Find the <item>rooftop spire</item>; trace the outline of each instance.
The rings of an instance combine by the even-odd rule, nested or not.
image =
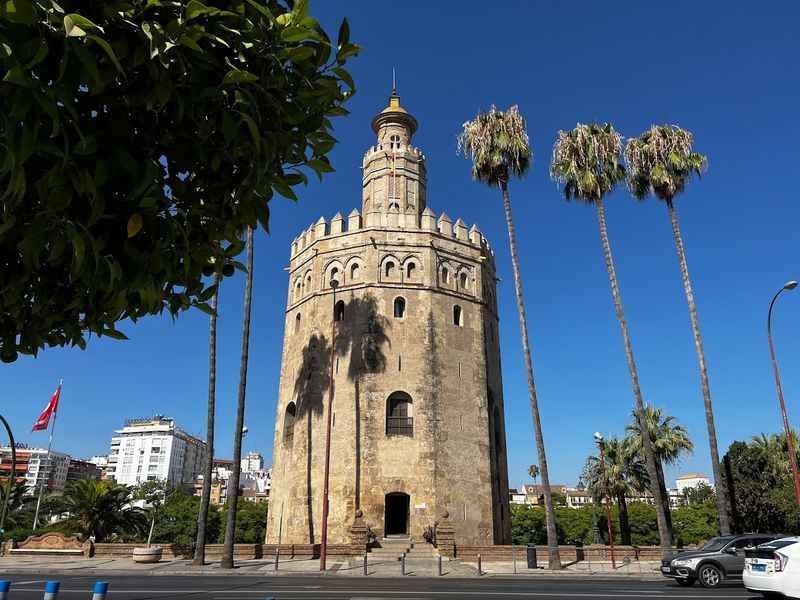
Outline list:
[[[392,73],[392,95],[395,96],[397,95],[397,91],[396,78],[395,68],[393,66]]]

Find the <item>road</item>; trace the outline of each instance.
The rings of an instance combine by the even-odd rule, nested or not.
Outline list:
[[[745,592],[740,583],[732,583],[718,590],[707,590],[699,587],[681,588],[672,582],[653,581],[549,578],[543,577],[510,579],[493,577],[464,579],[396,578],[321,577],[287,576],[275,578],[233,575],[200,577],[180,576],[119,576],[105,578],[110,583],[108,600],[161,600],[165,599],[206,600],[304,600],[308,599],[363,600],[401,599],[406,600],[439,600],[461,598],[481,600],[519,599],[552,600],[598,598],[650,599],[657,598],[696,599],[737,599],[762,598]],[[41,600],[45,582],[30,575],[1,576],[12,581],[10,600]],[[65,600],[90,598],[95,577],[70,577],[58,577],[61,582],[59,597]]]

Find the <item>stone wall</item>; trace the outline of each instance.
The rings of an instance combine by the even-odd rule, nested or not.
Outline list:
[[[331,454],[329,542],[346,543],[356,510],[362,509],[366,523],[378,537],[384,533],[384,504],[387,493],[407,493],[410,503],[409,534],[418,540],[444,510],[449,511],[459,539],[478,544],[510,542],[504,411],[500,367],[494,258],[477,226],[468,230],[459,218],[454,226],[446,214],[437,219],[427,208],[416,227],[361,227],[359,213],[351,214],[351,227],[344,231],[341,217],[319,222],[293,245],[280,384],[273,444],[273,480],[267,530],[267,542],[319,543],[330,369],[334,371],[334,400]],[[386,431],[387,400],[398,391],[410,396],[414,436],[391,436]],[[331,277],[339,281],[334,301],[343,303],[343,319],[336,324],[335,352],[331,353],[334,304]],[[395,318],[395,299],[404,299],[404,315]]]

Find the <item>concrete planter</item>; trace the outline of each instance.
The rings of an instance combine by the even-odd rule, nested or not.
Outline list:
[[[159,546],[155,546],[151,547],[147,547],[143,548],[139,547],[133,549],[132,557],[134,562],[139,563],[158,563],[162,557],[162,548]]]

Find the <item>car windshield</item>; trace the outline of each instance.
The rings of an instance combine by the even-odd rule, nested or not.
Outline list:
[[[707,544],[703,546],[700,550],[708,552],[718,551],[725,547],[729,543],[735,538],[732,537],[715,537],[710,540]]]

